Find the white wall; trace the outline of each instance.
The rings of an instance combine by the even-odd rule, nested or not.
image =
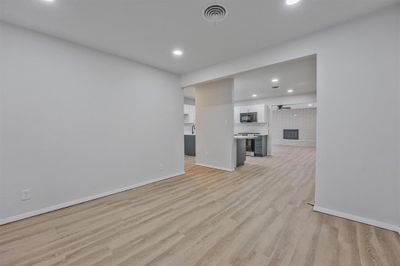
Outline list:
[[[272,139],[273,144],[285,145],[300,146],[305,146],[316,147],[316,128],[317,108],[307,108],[305,109],[296,109],[277,111],[273,111],[272,116],[272,120],[270,132]],[[283,139],[283,129],[299,129],[299,140],[289,140]]]
[[[87,199],[166,177],[174,176],[183,172],[183,93],[179,85],[179,77],[162,71],[56,39],[1,23],[0,28],[1,47],[0,52],[1,94],[0,98],[1,114],[0,118],[1,176],[0,222],[5,222]],[[29,201],[20,201],[21,190],[30,188],[32,197]]]
[[[317,54],[317,100],[318,104],[317,143],[316,203],[316,209],[322,211],[396,230],[400,224],[399,209],[399,145],[395,145],[400,135],[398,124],[400,119],[398,109],[400,102],[398,95],[399,85],[399,25],[398,21],[400,9],[399,5],[388,9],[307,37],[268,49],[250,56],[234,60],[182,76],[181,86],[190,86],[198,83],[231,76],[241,72],[308,55]]]
[[[234,146],[234,136],[233,90],[233,79],[229,79],[201,85],[196,87],[196,163],[200,165],[231,171],[235,168]]]
[[[398,47],[398,68],[397,66],[398,72],[398,100],[400,103],[400,44]],[[397,40],[399,44],[400,42],[400,12],[398,12],[397,20],[398,28],[397,36],[398,40]],[[399,192],[398,194],[398,210],[399,222],[398,221],[399,228],[400,226],[400,194]],[[398,158],[398,171],[400,174],[400,155]],[[398,109],[398,115],[400,118],[400,104],[397,105]],[[400,176],[398,179],[398,185],[399,191],[400,193]],[[400,152],[400,137],[398,140],[398,149]],[[400,132],[400,123],[397,123],[398,127],[398,132]],[[400,228],[398,232],[400,233]]]

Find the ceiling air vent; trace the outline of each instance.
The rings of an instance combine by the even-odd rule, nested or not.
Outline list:
[[[214,5],[210,5],[204,10],[203,15],[203,16],[205,20],[210,22],[215,23],[219,22],[225,19],[227,15],[227,11],[226,8],[221,5],[217,4],[212,4]]]

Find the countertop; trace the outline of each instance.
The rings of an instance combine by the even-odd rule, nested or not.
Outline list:
[[[243,136],[237,135],[233,137],[235,138],[233,139],[255,139],[259,136],[267,136],[265,135],[249,136]],[[191,132],[184,132],[184,135],[195,136],[196,136],[196,133],[192,134]]]
[[[233,138],[238,139],[256,139],[258,137],[269,136],[265,134],[260,134],[262,135],[247,135],[249,136],[241,135],[235,135],[235,137]]]
[[[235,139],[254,139],[257,137],[255,136],[234,136]]]

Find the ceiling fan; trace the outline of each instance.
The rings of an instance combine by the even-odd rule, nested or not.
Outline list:
[[[277,108],[278,111],[283,110],[291,110],[292,108],[290,106],[278,105]]]

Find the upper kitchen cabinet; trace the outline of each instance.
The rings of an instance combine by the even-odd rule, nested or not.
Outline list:
[[[186,105],[185,103],[184,108],[184,123],[193,124],[195,123],[196,117],[195,110],[195,106],[193,105]]]
[[[241,123],[240,119],[240,115],[244,113],[244,114],[253,113],[257,113],[257,122],[255,123],[267,123],[269,119],[267,118],[269,117],[268,112],[268,106],[264,105],[265,104],[261,104],[259,105],[239,106],[235,106],[234,109],[234,119],[235,123]]]

